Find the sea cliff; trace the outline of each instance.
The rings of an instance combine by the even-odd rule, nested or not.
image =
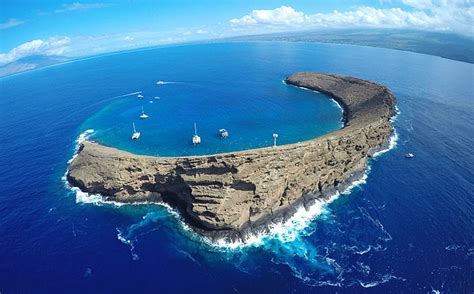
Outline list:
[[[308,72],[302,72],[287,77],[286,83],[292,85],[322,92],[336,100],[344,108],[344,128],[312,140],[288,145],[204,156],[176,157],[157,157],[137,155],[88,141],[82,143],[76,156],[70,163],[67,175],[67,182],[85,192],[101,195],[107,199],[122,202],[165,202],[180,211],[184,220],[193,230],[210,238],[238,239],[250,231],[266,230],[268,223],[283,220],[291,216],[300,205],[309,206],[316,199],[344,190],[353,181],[361,177],[367,168],[368,158],[376,152],[386,147],[393,130],[391,119],[395,112],[396,99],[386,87],[375,83],[355,78]]]

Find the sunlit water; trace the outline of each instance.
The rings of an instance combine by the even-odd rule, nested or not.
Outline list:
[[[342,110],[335,101],[320,93],[301,89],[286,84],[282,81],[288,74],[283,67],[278,70],[266,71],[256,68],[247,68],[245,79],[240,72],[245,69],[228,70],[226,75],[210,71],[208,67],[186,63],[179,67],[174,65],[173,72],[175,80],[186,80],[188,71],[193,70],[200,80],[173,82],[138,83],[140,91],[114,97],[105,107],[84,122],[82,129],[94,129],[94,134],[89,138],[103,144],[140,154],[167,156],[201,155],[218,153],[273,146],[273,133],[278,133],[278,144],[288,144],[311,139],[342,127]],[[171,58],[169,51],[163,50],[150,59],[149,67],[142,69],[142,74],[148,76],[167,76],[168,69],[160,60]],[[194,134],[194,123],[196,123],[196,130],[202,141],[200,145],[194,146],[191,139]],[[141,134],[138,141],[131,140],[133,125]],[[226,129],[230,135],[223,140],[219,134],[219,129]],[[132,64],[144,56],[136,56],[128,61]],[[206,60],[201,62],[210,63],[214,60]],[[140,118],[143,113],[149,117]]]
[[[386,292],[425,293],[436,291],[447,293],[469,293],[474,290],[472,265],[474,252],[473,155],[474,138],[473,65],[420,54],[391,50],[350,46],[297,43],[231,43],[172,47],[107,56],[62,65],[1,79],[0,119],[2,123],[0,154],[0,291],[5,292],[104,292],[174,292],[185,291],[215,293],[259,291],[263,293],[312,292]],[[118,206],[100,203],[101,199],[75,193],[66,187],[62,179],[80,134],[89,129],[95,129],[88,136],[106,144],[138,153],[168,155],[200,154],[271,145],[271,133],[280,132],[282,144],[308,139],[340,127],[340,110],[324,96],[284,85],[280,80],[295,71],[317,71],[350,75],[379,82],[391,88],[397,98],[400,112],[395,123],[399,140],[396,147],[373,160],[367,179],[349,193],[338,197],[328,205],[316,205],[310,213],[302,211],[290,224],[275,225],[273,237],[256,238],[248,245],[231,250],[207,244],[189,232],[171,209],[157,205]],[[204,143],[196,149],[189,144],[195,120]],[[136,122],[143,136],[138,142],[130,142],[132,120]],[[229,141],[223,141],[214,136],[220,127],[230,131]],[[137,120],[142,104],[151,117],[145,121]],[[184,82],[189,84],[156,84],[158,80]],[[142,90],[144,98],[132,96],[117,97]],[[408,151],[416,155],[410,161],[403,157]]]

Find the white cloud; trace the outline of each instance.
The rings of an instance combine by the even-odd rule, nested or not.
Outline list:
[[[0,23],[0,30],[2,30],[17,26],[23,24],[25,21],[20,20],[16,19],[8,19],[8,20],[2,23]]]
[[[64,4],[62,8],[54,11],[57,13],[67,12],[71,11],[82,10],[95,9],[102,8],[110,6],[110,4],[102,3],[87,3],[73,2],[75,3],[68,4]]]
[[[250,14],[237,19],[230,20],[230,23],[234,25],[254,25],[258,24],[279,25],[295,25],[302,24],[306,22],[308,17],[302,12],[295,11],[292,7],[288,6],[282,6],[272,10],[253,10]]]
[[[249,14],[239,18],[231,19],[230,23],[234,29],[247,28],[266,30],[276,30],[296,28],[335,28],[362,27],[385,28],[403,28],[433,30],[443,30],[473,36],[474,8],[474,0],[401,0],[403,4],[410,7],[408,9],[396,8],[377,8],[365,6],[342,12],[336,10],[329,13],[317,13],[309,15],[296,10],[289,6],[284,6],[271,10],[254,10]]]
[[[433,4],[431,0],[401,0],[403,4],[412,7],[416,9],[428,9],[433,7]]]
[[[20,45],[10,50],[9,52],[0,54],[0,65],[6,64],[28,56],[37,55],[63,55],[68,50],[68,46],[71,42],[70,38],[66,37],[59,38],[55,37],[56,38],[51,38],[45,41],[40,39],[34,40]]]
[[[331,13],[318,13],[314,15],[308,16],[308,24],[324,27],[348,27],[352,26],[357,27],[396,28],[408,28],[412,27],[425,28],[435,25],[434,20],[424,12],[408,12],[398,8],[382,9],[378,9],[371,7],[361,7],[354,11],[342,12],[334,11]]]
[[[206,34],[210,34],[210,32],[206,30],[202,29],[197,29],[195,30],[189,30],[181,32],[180,34],[184,36],[203,35]]]

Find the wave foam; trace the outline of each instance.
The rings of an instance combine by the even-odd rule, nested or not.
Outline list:
[[[95,131],[93,130],[95,129],[87,129],[87,130],[81,133],[75,141],[74,152],[73,156],[66,162],[69,164],[75,159],[79,150],[79,148],[80,144],[92,136]],[[65,182],[67,188],[71,188],[67,182],[66,177],[68,170],[66,170],[66,171],[62,178],[63,182]]]
[[[399,140],[399,136],[397,131],[396,128],[393,128],[393,132],[389,140],[389,143],[387,148],[376,152],[371,156],[374,158],[375,158],[393,149],[397,146]],[[396,113],[391,119],[392,124],[396,121],[401,113],[398,108],[397,106],[396,109]]]
[[[366,171],[359,179],[352,182],[344,191],[338,192],[324,199],[317,199],[310,207],[306,208],[303,206],[299,207],[294,215],[285,221],[277,223],[270,224],[268,228],[268,232],[256,233],[251,233],[244,237],[243,240],[229,242],[225,239],[212,240],[206,237],[201,236],[196,233],[188,226],[184,222],[178,212],[165,203],[145,202],[123,203],[107,200],[99,194],[94,195],[84,192],[79,189],[74,187],[70,187],[65,180],[66,184],[76,195],[76,202],[101,206],[102,205],[110,205],[116,207],[120,207],[126,205],[140,205],[149,204],[158,205],[166,208],[169,213],[178,219],[181,228],[190,234],[192,238],[203,242],[213,248],[219,250],[236,250],[248,247],[260,247],[270,240],[277,240],[283,243],[287,243],[293,241],[302,235],[308,234],[307,229],[312,222],[319,216],[323,215],[327,211],[327,205],[334,201],[341,195],[347,195],[351,193],[353,189],[366,183],[370,169],[370,164]],[[387,149],[380,151],[372,156],[376,157],[394,148],[399,138],[395,130]],[[95,132],[91,129],[81,134],[77,140],[76,151],[71,161],[77,156],[77,151],[81,142],[82,142]],[[387,232],[388,238],[392,238]]]
[[[301,234],[307,234],[306,230],[310,224],[319,216],[327,211],[326,207],[341,195],[347,195],[351,193],[353,189],[366,183],[370,169],[370,165],[360,179],[354,181],[343,191],[330,196],[325,199],[316,201],[312,206],[307,209],[304,207],[300,207],[295,214],[286,221],[281,223],[277,223],[269,224],[269,233],[253,234],[246,235],[245,240],[229,242],[223,239],[218,240],[213,242],[204,238],[206,243],[216,248],[233,250],[251,246],[258,247],[264,244],[264,242],[270,239],[276,239],[282,242],[289,242],[293,241]],[[374,153],[373,157],[377,157],[395,148],[399,138],[395,128],[393,133],[389,140],[389,146],[385,149]],[[373,220],[378,227],[386,234],[386,239],[390,240],[392,238],[390,234],[386,232],[382,224]],[[397,107],[397,114],[391,119],[393,123],[400,113]]]
[[[283,222],[269,224],[268,232],[256,234],[257,233],[252,233],[245,236],[243,240],[230,242],[224,239],[220,239],[213,242],[204,237],[203,238],[205,242],[215,248],[232,250],[241,249],[247,247],[259,247],[265,244],[266,241],[273,240],[277,240],[283,243],[291,242],[295,240],[303,234],[308,234],[307,229],[312,222],[318,217],[328,212],[327,205],[334,201],[341,195],[348,195],[355,188],[366,183],[370,169],[368,168],[361,178],[352,182],[344,191],[336,193],[324,199],[316,199],[313,205],[307,208],[301,206],[297,209],[296,213],[287,220]]]
[[[364,288],[370,288],[375,287],[381,284],[388,282],[393,279],[395,280],[406,281],[406,279],[392,275],[393,274],[388,274],[381,276],[379,280],[372,281],[368,282],[359,281],[359,284]]]

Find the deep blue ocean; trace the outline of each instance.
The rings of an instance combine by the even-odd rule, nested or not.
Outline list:
[[[472,293],[474,289],[474,92],[474,65],[421,54],[378,48],[310,43],[263,42],[259,43],[221,43],[174,46],[94,57],[0,79],[0,281],[0,293],[366,293]],[[91,139],[136,153],[166,156],[213,153],[272,145],[272,133],[279,133],[279,145],[313,138],[339,128],[341,112],[335,103],[323,95],[285,85],[282,81],[286,76],[297,71],[314,71],[347,75],[371,80],[387,85],[398,99],[399,114],[394,123],[398,137],[394,148],[372,160],[366,180],[328,204],[298,215],[290,223],[274,227],[274,234],[233,249],[209,245],[186,230],[175,213],[159,205],[115,206],[73,191],[66,186],[63,177],[81,134],[92,128]],[[204,143],[197,147],[190,145],[194,121]],[[132,121],[143,134],[139,141],[131,142]],[[217,139],[217,130],[225,127],[231,135],[225,140]],[[139,121],[142,105],[151,118]],[[403,158],[408,151],[416,155],[412,160]]]

